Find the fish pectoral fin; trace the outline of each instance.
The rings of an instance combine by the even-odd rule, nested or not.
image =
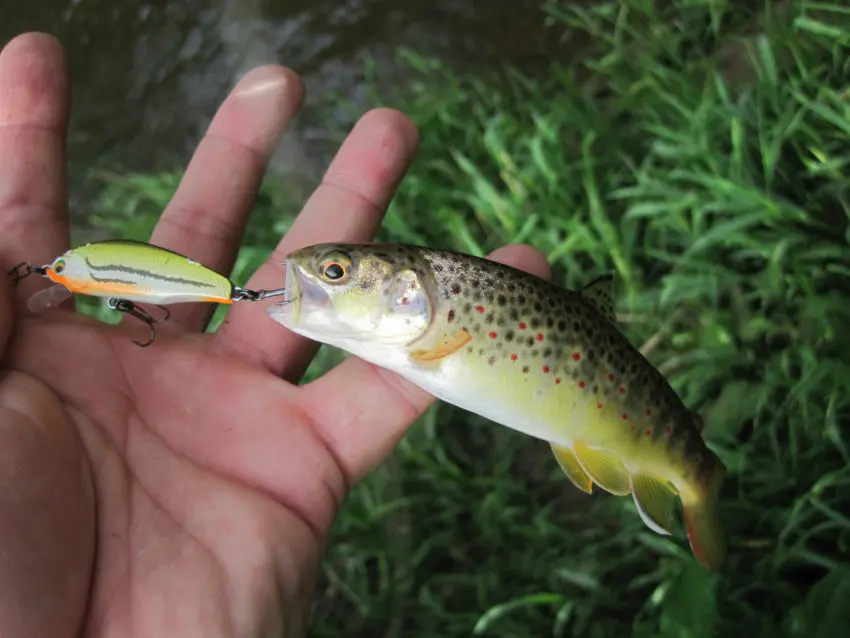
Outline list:
[[[612,323],[616,321],[614,310],[613,296],[614,278],[612,273],[598,277],[581,289],[580,294],[589,301]]]
[[[676,493],[672,489],[668,482],[651,476],[638,474],[632,477],[632,493],[636,507],[644,523],[655,532],[662,535],[670,535]]]
[[[604,450],[590,447],[580,443],[575,443],[573,449],[576,457],[581,466],[593,482],[609,493],[620,496],[626,495],[631,492],[631,478],[625,466],[616,455]]]
[[[573,452],[569,448],[550,444],[553,453],[559,465],[573,484],[582,491],[588,494],[592,494],[592,480],[584,470]]]
[[[447,357],[456,352],[473,338],[468,331],[461,329],[444,342],[434,347],[426,349],[418,349],[410,352],[410,358],[416,361],[421,362],[437,361]]]

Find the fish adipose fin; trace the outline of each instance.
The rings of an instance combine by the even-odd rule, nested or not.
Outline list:
[[[573,447],[576,457],[584,470],[592,480],[596,484],[609,493],[620,496],[626,495],[631,492],[631,478],[626,468],[616,455],[604,450],[592,448],[577,442]]]
[[[725,534],[718,510],[718,495],[726,474],[726,470],[720,459],[715,456],[715,468],[705,488],[697,492],[697,496],[693,500],[683,501],[684,520],[690,545],[694,554],[703,566],[711,570],[717,570],[725,559],[727,549]]]
[[[632,493],[638,511],[644,523],[655,532],[662,535],[670,535],[676,494],[671,488],[668,482],[651,476],[638,474],[632,477]]]
[[[553,453],[559,465],[573,484],[580,490],[588,494],[592,494],[592,480],[582,468],[575,455],[569,448],[550,444]]]
[[[472,338],[469,332],[465,330],[459,330],[446,341],[432,348],[413,350],[410,354],[410,358],[419,362],[424,362],[437,361],[447,357],[456,352],[471,340]]]
[[[607,274],[597,278],[580,290],[580,294],[589,301],[612,323],[616,321],[614,310],[613,295],[613,290],[614,278],[612,274]]]

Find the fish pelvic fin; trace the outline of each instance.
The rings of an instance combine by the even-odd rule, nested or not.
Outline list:
[[[459,350],[473,338],[468,331],[461,329],[442,343],[432,348],[426,349],[418,349],[410,352],[410,358],[418,362],[427,362],[438,361],[447,357]]]
[[[725,533],[718,509],[718,496],[726,474],[726,469],[718,456],[714,455],[714,468],[701,487],[694,491],[694,497],[682,500],[684,520],[690,545],[695,556],[703,566],[713,571],[718,570],[725,559],[727,550]]]
[[[559,465],[575,487],[587,494],[591,494],[593,484],[592,480],[584,470],[573,452],[568,448],[550,443],[551,448],[556,459]]]
[[[602,489],[612,494],[619,496],[628,495],[631,491],[631,480],[627,469],[617,455],[609,451],[597,448],[593,448],[581,443],[574,443],[573,448],[575,456],[585,473]]]

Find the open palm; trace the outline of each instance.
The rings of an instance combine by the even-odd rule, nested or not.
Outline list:
[[[295,386],[316,348],[269,320],[261,303],[237,304],[217,334],[203,334],[212,309],[204,304],[172,306],[172,316],[150,348],[135,347],[130,338],[146,338],[145,326],[131,320],[117,327],[103,325],[66,309],[36,318],[27,314],[24,302],[43,282],[30,278],[13,290],[7,280],[0,284],[0,635],[11,638],[54,636],[293,636],[305,634],[314,583],[328,531],[348,488],[382,459],[431,400],[429,396],[397,377],[352,357],[311,385]],[[55,39],[30,33],[13,40],[0,54],[0,260],[6,268],[22,260],[45,263],[69,247],[64,149],[68,97],[64,54]],[[223,272],[231,268],[253,197],[269,157],[302,101],[301,83],[294,73],[277,66],[256,69],[243,78],[220,108],[151,240]],[[416,150],[416,130],[402,114],[384,109],[368,113],[354,128],[286,238],[247,285],[255,289],[281,286],[283,255],[295,248],[320,241],[364,241],[374,234],[387,203]],[[494,257],[546,277],[546,260],[529,248],[511,245]]]

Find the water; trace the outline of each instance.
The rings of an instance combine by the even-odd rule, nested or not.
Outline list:
[[[28,30],[46,31],[61,39],[69,58],[73,100],[68,149],[70,166],[72,216],[78,225],[83,219],[93,186],[86,176],[93,168],[118,172],[171,170],[185,165],[219,103],[242,74],[259,64],[280,63],[303,75],[308,100],[269,169],[278,180],[315,184],[335,147],[328,135],[328,117],[346,125],[343,104],[367,108],[364,55],[373,60],[382,84],[388,87],[404,81],[403,67],[396,63],[395,54],[400,45],[443,59],[456,68],[472,71],[505,63],[532,68],[549,55],[551,40],[542,28],[541,0],[219,0],[215,3],[202,0],[32,0],[28,2],[5,0],[0,27],[0,43]]]

